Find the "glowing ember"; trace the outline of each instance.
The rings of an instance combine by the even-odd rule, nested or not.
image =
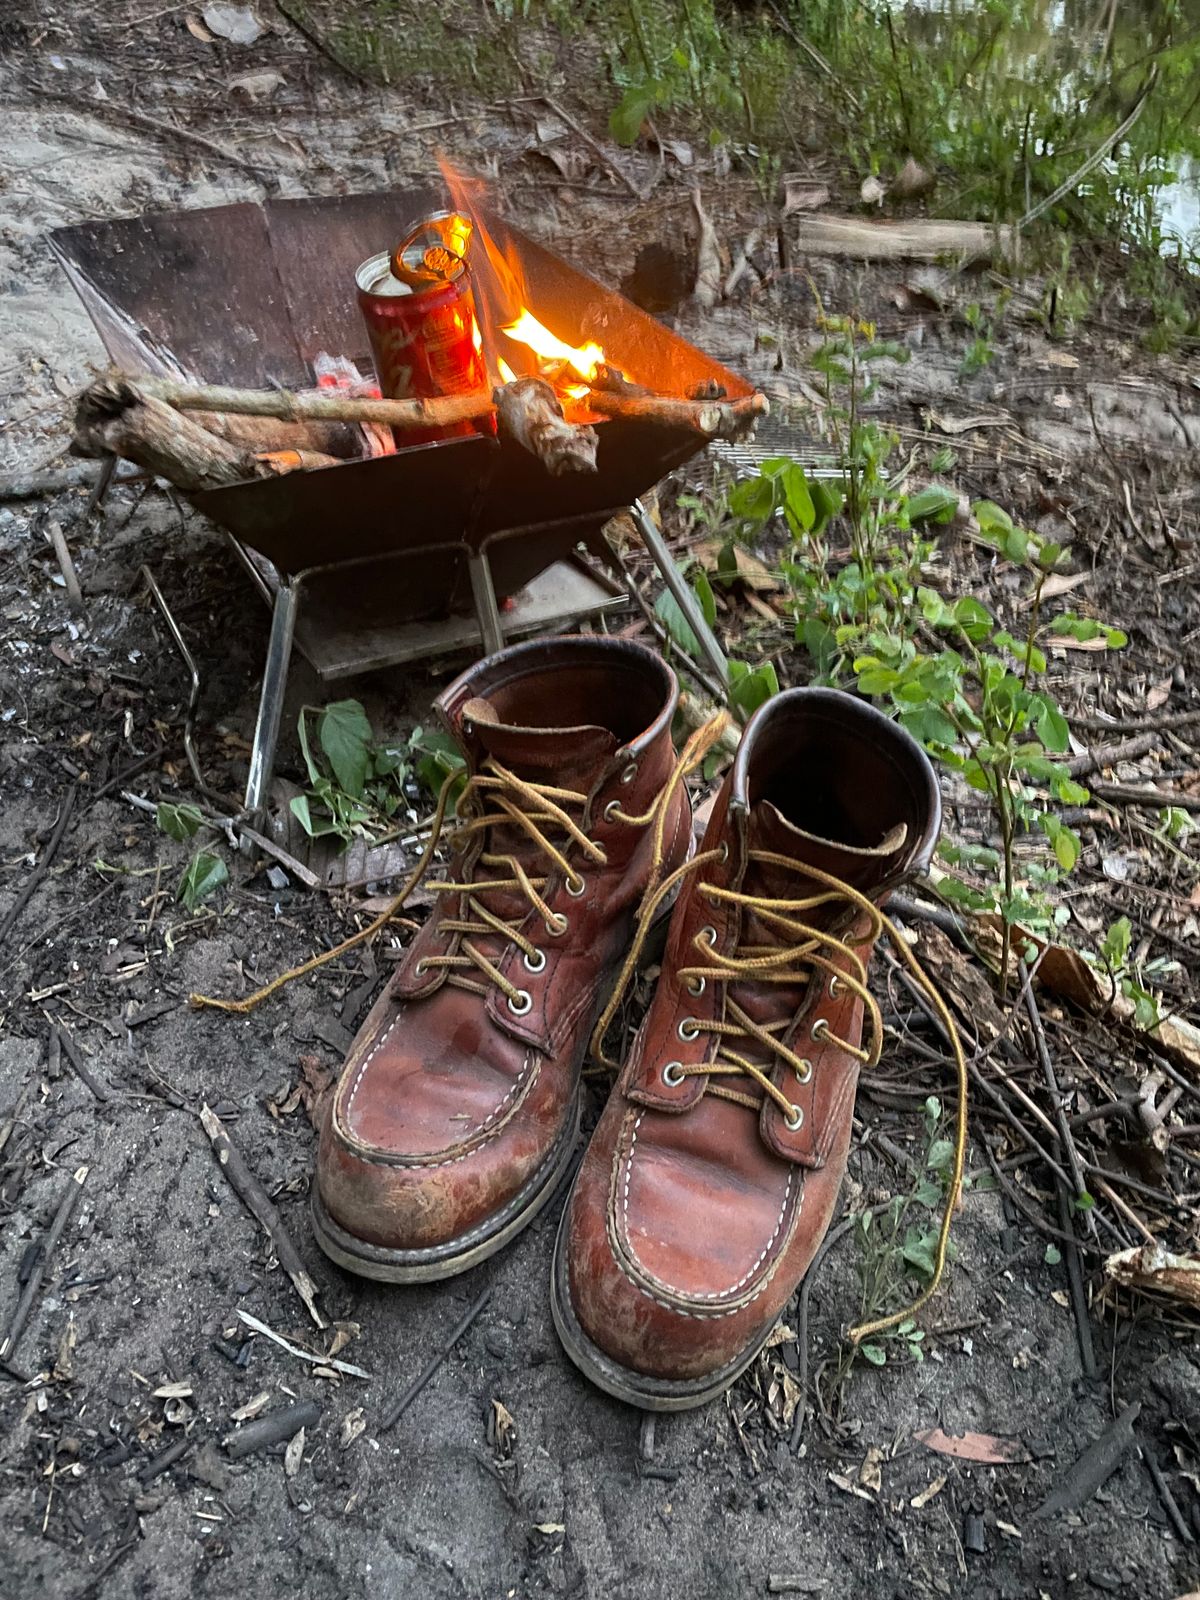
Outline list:
[[[587,394],[587,383],[596,377],[599,366],[605,361],[605,354],[602,348],[593,342],[588,342],[579,347],[571,347],[552,333],[527,309],[523,309],[515,321],[500,330],[509,338],[528,347],[544,362],[557,362],[572,369],[585,383],[581,386],[566,387],[566,392],[577,399]]]
[[[516,374],[503,357],[497,357],[497,367],[501,381],[506,384],[516,381]]]

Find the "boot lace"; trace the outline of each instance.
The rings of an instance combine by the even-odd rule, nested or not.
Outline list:
[[[848,1338],[855,1344],[899,1324],[925,1305],[937,1290],[943,1275],[952,1220],[961,1192],[967,1133],[967,1068],[958,1034],[947,1006],[895,924],[868,896],[835,876],[773,852],[751,850],[749,862],[801,873],[816,882],[817,893],[786,899],[760,896],[701,882],[697,891],[710,901],[753,913],[785,939],[781,946],[744,945],[727,955],[715,949],[715,929],[703,927],[692,942],[706,960],[678,969],[692,994],[700,995],[709,982],[726,985],[723,1015],[709,1019],[683,1018],[677,1027],[680,1038],[688,1042],[702,1032],[718,1035],[721,1041],[711,1061],[688,1065],[670,1061],[662,1071],[667,1084],[677,1084],[691,1075],[725,1080],[707,1091],[760,1111],[764,1101],[728,1081],[749,1080],[776,1103],[792,1131],[801,1125],[802,1111],[770,1077],[774,1057],[786,1063],[801,1084],[810,1081],[814,1065],[781,1037],[792,1025],[794,1014],[764,1023],[757,1022],[728,993],[729,986],[746,982],[806,986],[828,973],[833,994],[844,987],[864,1003],[869,1043],[865,1049],[833,1033],[821,1018],[814,1023],[810,1036],[843,1050],[869,1068],[878,1064],[884,1031],[879,1006],[867,987],[867,967],[860,950],[885,933],[901,960],[929,998],[950,1039],[956,1069],[957,1097],[953,1161],[934,1256],[934,1273],[924,1291],[903,1311],[851,1328]],[[592,1051],[606,1066],[616,1066],[603,1055],[602,1038],[621,1004],[658,906],[689,874],[725,859],[725,848],[701,852],[654,887],[643,900],[637,932],[615,988],[593,1034]],[[829,905],[866,918],[866,931],[844,938],[805,919],[813,912]],[[748,1040],[764,1052],[766,1066],[746,1054]]]

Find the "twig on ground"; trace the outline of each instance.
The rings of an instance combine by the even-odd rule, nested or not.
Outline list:
[[[323,1330],[329,1325],[314,1303],[319,1289],[308,1273],[277,1209],[231,1140],[217,1115],[205,1103],[198,1114],[211,1143],[218,1161],[232,1187],[272,1241],[278,1258],[318,1329]]]
[[[1149,731],[1160,732],[1173,732],[1182,726],[1192,725],[1200,721],[1200,708],[1162,714],[1109,720],[1092,717],[1071,716],[1070,721],[1071,728],[1077,731],[1114,734],[1130,734]]]
[[[73,784],[64,797],[57,822],[47,845],[33,870],[0,924],[0,944],[1,946],[49,870],[60,847],[69,822],[78,792],[78,784]]]
[[[1165,1479],[1152,1447],[1147,1444],[1139,1446],[1139,1455],[1146,1466],[1157,1494],[1165,1512],[1181,1542],[1187,1544],[1194,1544],[1196,1539]]]
[[[1193,812],[1200,812],[1200,795],[1176,791],[1161,790],[1155,787],[1103,782],[1093,782],[1089,786],[1093,798],[1121,805],[1137,805],[1155,809],[1173,808]]]
[[[82,1054],[69,1030],[63,1026],[52,1024],[53,1031],[58,1040],[60,1047],[77,1076],[89,1091],[101,1102],[109,1102],[112,1098],[112,1092],[110,1088],[95,1077],[85,1063]]]
[[[1149,753],[1158,741],[1155,730],[1150,730],[1122,742],[1096,746],[1065,762],[1066,769],[1074,778],[1114,766],[1119,762],[1139,758]]]
[[[592,134],[553,97],[542,95],[541,99],[543,104],[587,145],[605,168],[617,178],[638,202],[645,202],[649,197],[613,158],[600,141]]]
[[[458,1342],[489,1302],[492,1287],[487,1286],[458,1321],[445,1341],[379,1424],[378,1432],[386,1432],[397,1422],[435,1374]]]
[[[65,585],[69,608],[76,615],[84,610],[83,597],[74,563],[61,526],[56,518],[50,517],[46,524],[47,533],[55,553]]]
[[[1141,1410],[1140,1402],[1126,1407],[1109,1427],[1086,1449],[1069,1470],[1061,1483],[1033,1513],[1033,1518],[1039,1520],[1063,1511],[1077,1509],[1087,1503],[1117,1467],[1134,1442],[1134,1424]]]
[[[53,1220],[41,1248],[36,1262],[18,1302],[7,1333],[0,1345],[0,1358],[9,1358],[14,1354],[54,1252],[69,1223],[88,1173],[87,1166],[80,1166],[72,1176],[63,1192]]]
[[[225,1436],[222,1442],[225,1450],[232,1461],[239,1461],[253,1454],[289,1440],[302,1429],[312,1427],[320,1419],[321,1409],[317,1402],[309,1400],[287,1406],[249,1423]]]
[[[343,1374],[366,1380],[371,1380],[371,1374],[360,1367],[337,1358],[309,1351],[278,1334],[264,1322],[239,1307],[237,1314],[240,1321],[257,1333],[269,1339],[293,1357],[315,1367],[328,1367]]]

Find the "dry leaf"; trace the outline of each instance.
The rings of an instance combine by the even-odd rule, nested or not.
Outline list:
[[[693,190],[692,199],[698,225],[697,272],[693,295],[702,309],[712,310],[720,296],[723,277],[718,237],[711,221],[704,210],[698,190]]]
[[[225,4],[214,4],[202,8],[203,23],[210,32],[234,44],[247,45],[256,42],[266,30],[250,7]]]
[[[564,1524],[548,1522],[534,1525],[535,1531],[547,1536],[565,1534],[566,1529]]]
[[[936,181],[935,176],[910,156],[894,179],[891,186],[893,194],[902,199],[918,198],[934,188]]]
[[[161,1399],[178,1399],[191,1397],[194,1391],[191,1385],[185,1381],[163,1385],[153,1391],[153,1397]]]
[[[1049,1293],[1052,1301],[1063,1308],[1069,1308],[1070,1304],[1069,1298],[1065,1291],[1059,1290],[1054,1290]]]
[[[870,1446],[858,1473],[858,1482],[864,1487],[878,1494],[882,1488],[881,1464],[884,1458],[883,1452],[878,1446]]]
[[[348,1345],[350,1341],[361,1333],[361,1325],[356,1322],[343,1320],[334,1323],[334,1334],[327,1353],[327,1358],[331,1359],[337,1356]]]
[[[825,183],[797,174],[784,174],[781,181],[783,192],[783,213],[784,217],[798,212],[818,209],[828,203],[831,197],[829,188]]]
[[[500,1400],[493,1398],[492,1431],[496,1448],[503,1454],[509,1453],[516,1437],[516,1424],[513,1415]]]
[[[189,14],[185,19],[185,26],[190,34],[200,42],[209,43],[214,43],[214,36],[196,16]]]
[[[940,1427],[915,1433],[914,1438],[932,1451],[958,1459],[997,1465],[1012,1464],[1029,1460],[1019,1442],[983,1433],[967,1432],[960,1436],[947,1435]]]
[[[773,1329],[767,1339],[763,1349],[770,1349],[786,1343],[794,1342],[796,1338],[795,1332],[785,1323],[781,1321]]]
[[[339,1433],[339,1440],[342,1450],[348,1449],[354,1442],[367,1429],[364,1414],[364,1408],[360,1406],[350,1411],[343,1419]]]
[[[864,206],[881,205],[887,193],[886,187],[876,176],[868,176],[862,183],[860,190],[860,198]]]
[[[302,1427],[288,1443],[284,1458],[284,1468],[286,1476],[290,1479],[295,1477],[299,1471],[302,1463],[305,1441],[305,1434],[306,1430]]]
[[[923,1490],[910,1500],[910,1506],[914,1509],[921,1510],[939,1494],[947,1482],[947,1475],[943,1474],[937,1477]]]
[[[231,1413],[231,1420],[235,1423],[240,1423],[251,1419],[259,1415],[271,1400],[271,1391],[262,1391],[236,1410]]]
[[[1055,573],[1048,576],[1042,586],[1041,594],[1043,600],[1059,597],[1086,583],[1094,574],[1088,570],[1071,575]],[[1028,601],[1032,605],[1032,595]]]
[[[1021,1540],[1022,1536],[1019,1529],[1011,1523],[997,1519],[996,1526],[999,1531],[1010,1538]]]

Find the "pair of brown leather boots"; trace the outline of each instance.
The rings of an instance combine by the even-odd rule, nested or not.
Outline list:
[[[720,1394],[760,1351],[827,1231],[847,1156],[859,1067],[877,1059],[880,1027],[865,973],[886,893],[929,860],[940,823],[939,791],[927,757],[899,726],[852,696],[821,688],[785,691],[762,707],[747,727],[698,849],[671,727],[679,686],[661,657],[633,643],[599,637],[550,639],[512,647],[470,669],[440,697],[437,708],[467,757],[452,871],[434,883],[435,908],[368,1017],[351,1051],[323,1127],[312,1202],[317,1241],[338,1264],[375,1280],[418,1283],[455,1275],[498,1251],[550,1201],[575,1156],[586,1045],[612,993],[666,934],[656,991],[577,1173],[557,1237],[551,1287],[555,1323],[570,1357],[603,1390],[648,1409],[686,1409]]]

